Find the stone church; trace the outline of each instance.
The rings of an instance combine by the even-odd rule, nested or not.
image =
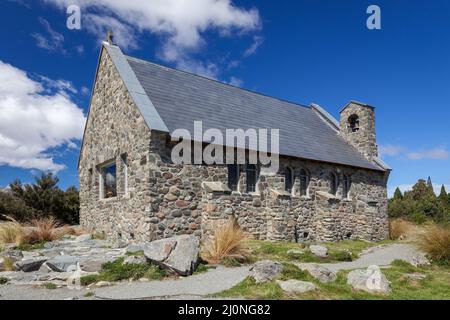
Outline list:
[[[211,235],[214,229],[233,215],[245,231],[255,239],[293,241],[336,241],[348,239],[382,240],[388,238],[387,193],[387,182],[391,169],[379,158],[376,141],[374,107],[353,100],[341,109],[339,122],[317,104],[305,106],[245,90],[199,76],[124,55],[119,47],[108,41],[102,45],[78,167],[79,172],[81,209],[80,218],[82,226],[104,234],[112,241],[147,241],[182,234]],[[171,159],[171,152],[174,147],[171,137],[174,130],[181,128],[192,130],[194,121],[202,121],[204,129],[211,128],[275,128],[279,129],[279,170],[275,173],[267,173],[259,164],[198,164],[175,164]]]

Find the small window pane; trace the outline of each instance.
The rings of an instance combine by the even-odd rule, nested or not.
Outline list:
[[[351,185],[351,181],[349,176],[345,175],[344,174],[343,187],[343,196],[344,198],[348,198]]]
[[[228,165],[228,186],[230,190],[235,191],[237,190],[238,183],[239,179],[239,175],[238,166],[235,164],[231,165]]]
[[[309,184],[309,177],[307,173],[303,168],[300,172],[300,196],[306,196]]]
[[[116,197],[117,195],[117,177],[116,172],[117,172],[115,163],[109,165],[102,168],[103,186],[103,194],[104,198],[109,198]]]
[[[293,175],[292,171],[288,166],[285,171],[285,190],[288,192],[292,192],[293,184]]]
[[[247,180],[246,189],[247,193],[254,192],[256,191],[257,173],[257,169],[256,165],[247,165],[246,170],[246,182]]]
[[[334,195],[336,195],[338,186],[337,178],[335,174],[333,173],[331,173],[330,176],[330,193]]]

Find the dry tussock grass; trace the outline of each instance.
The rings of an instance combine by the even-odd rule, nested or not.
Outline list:
[[[248,239],[244,232],[240,227],[235,218],[230,218],[226,223],[215,230],[213,237],[207,240],[203,248],[201,255],[203,259],[209,263],[214,264],[222,262],[225,258],[240,261],[244,261],[249,255],[248,249],[245,247],[244,242]]]
[[[390,239],[395,240],[401,239],[406,240],[412,240],[416,239],[418,235],[422,234],[424,232],[424,228],[417,225],[407,220],[400,218],[390,220],[389,231]]]
[[[51,218],[45,218],[35,219],[26,225],[22,225],[17,222],[10,222],[0,223],[0,244],[31,244],[41,242],[53,241],[61,238],[66,235],[78,235],[82,234],[82,230],[71,226],[61,225],[56,219],[49,217]]]
[[[433,225],[425,227],[425,231],[418,236],[417,243],[420,249],[424,251],[431,259],[438,261],[450,261],[450,228],[442,226],[436,225]]]

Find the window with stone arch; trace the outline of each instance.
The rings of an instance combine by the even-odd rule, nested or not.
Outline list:
[[[246,192],[249,193],[257,192],[258,171],[258,166],[253,164],[247,164],[245,169],[246,175]]]
[[[285,176],[284,180],[285,184],[285,191],[291,193],[293,189],[294,180],[293,171],[290,167],[286,167],[285,170]]]
[[[351,185],[351,179],[349,175],[344,175],[343,178],[343,198],[348,200],[350,191]]]
[[[305,169],[301,169],[300,171],[299,178],[300,182],[299,189],[300,196],[308,196],[309,187],[310,177],[308,173]]]
[[[335,195],[337,194],[338,186],[338,180],[337,175],[333,172],[331,172],[329,176],[329,193],[333,195]]]
[[[360,127],[359,115],[353,114],[348,118],[348,127],[350,132],[355,132],[359,131]]]

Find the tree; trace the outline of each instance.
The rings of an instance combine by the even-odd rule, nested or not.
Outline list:
[[[59,179],[51,173],[43,174],[36,179],[35,183],[31,185],[24,185],[18,180],[14,181],[10,186],[12,192],[15,197],[23,201],[26,206],[33,209],[36,217],[45,217],[52,216],[65,223],[74,224],[78,223],[79,219],[79,199],[78,190],[74,187],[68,188],[65,192],[57,186]]]
[[[430,176],[429,176],[427,181],[427,185],[429,189],[434,191],[434,189],[432,181]]]
[[[442,203],[446,204],[448,200],[448,195],[447,193],[444,185],[443,184],[441,188],[440,195],[438,197],[441,202]]]
[[[400,189],[397,187],[394,193],[394,198],[392,199],[397,200],[401,200],[403,199],[403,195]]]

